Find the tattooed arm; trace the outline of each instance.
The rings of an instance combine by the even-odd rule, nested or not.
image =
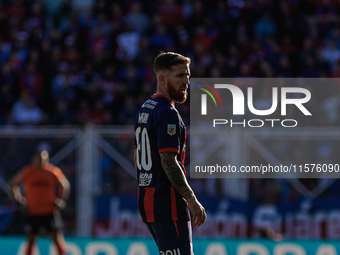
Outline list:
[[[195,222],[195,225],[198,226],[202,225],[206,219],[206,215],[204,207],[197,200],[193,191],[189,185],[183,171],[177,161],[177,154],[170,152],[168,153],[162,153],[160,154],[162,166],[170,181],[175,188],[187,201],[191,212],[193,216],[193,222]]]
[[[187,200],[195,197],[194,193],[188,183],[185,176],[183,171],[178,163],[176,158],[178,154],[174,153],[170,152],[171,153],[162,153],[160,154],[161,158],[161,163],[163,168],[169,179],[178,192]]]

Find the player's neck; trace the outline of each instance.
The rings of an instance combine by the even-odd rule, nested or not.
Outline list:
[[[38,164],[32,164],[33,167],[38,170],[42,170],[45,169],[46,166],[48,162],[44,162],[46,163]]]
[[[155,95],[161,95],[165,96],[168,100],[172,102],[172,104],[175,104],[175,101],[171,99],[170,94],[165,91],[164,91],[158,87],[157,88]]]

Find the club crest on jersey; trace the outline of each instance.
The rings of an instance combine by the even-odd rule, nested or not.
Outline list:
[[[172,135],[176,134],[176,125],[174,124],[168,124],[168,127],[167,132],[170,136],[174,136]]]

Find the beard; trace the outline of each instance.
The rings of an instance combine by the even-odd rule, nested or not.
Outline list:
[[[167,83],[168,87],[168,91],[171,98],[173,100],[178,103],[184,103],[186,101],[188,94],[188,93],[186,90],[184,94],[182,90],[182,89],[186,89],[186,85],[185,85],[181,87],[177,90],[175,88],[170,81]]]

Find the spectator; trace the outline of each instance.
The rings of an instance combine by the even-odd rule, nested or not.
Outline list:
[[[67,102],[67,101],[59,99],[61,100],[57,101],[56,109],[52,116],[52,123],[55,125],[67,125],[74,124],[74,120],[75,118],[74,113],[73,111],[68,108],[70,108]]]
[[[116,52],[116,56],[121,60],[128,59],[128,60],[132,60],[135,58],[139,51],[139,45],[141,37],[138,31],[133,31],[131,26],[127,23],[125,26],[125,31],[119,34],[116,39],[118,46],[118,48]]]
[[[111,21],[113,25],[114,29],[119,29],[120,26],[121,28],[123,18],[123,14],[121,6],[118,3],[114,2],[111,6],[111,12],[112,12],[110,16],[111,17]]]
[[[42,98],[43,92],[43,84],[42,75],[41,73],[37,71],[36,65],[34,62],[30,62],[26,67],[26,69],[21,76],[20,83],[20,89],[21,93],[26,92],[28,92],[31,96],[35,98],[35,100],[39,100]]]
[[[305,77],[319,77],[320,75],[320,67],[318,67],[316,63],[314,58],[311,56],[307,56],[305,62],[305,64],[303,68],[302,75]]]
[[[91,112],[88,101],[86,99],[82,99],[77,110],[76,111],[76,123],[79,124],[84,124],[88,123],[90,118]]]
[[[129,64],[126,68],[122,69],[120,73],[122,78],[122,80],[126,87],[127,91],[128,92],[134,95],[135,95],[139,94],[142,88],[141,87],[141,78],[138,73],[138,69],[134,66],[135,65]]]
[[[101,77],[100,74],[94,71],[92,63],[89,62],[85,64],[85,68],[84,70],[79,72],[77,83],[79,89],[82,96],[89,96],[89,94],[95,85],[101,81]]]
[[[213,39],[206,34],[206,27],[202,26],[198,26],[196,30],[196,35],[193,39],[192,43],[194,44],[192,45],[200,44],[204,53],[209,53],[212,51]]]
[[[69,21],[69,20],[72,10],[70,2],[68,0],[64,0],[61,4],[59,9],[54,16],[54,19],[55,27],[57,27],[62,30],[64,30],[63,29]]]
[[[103,92],[103,96],[102,98],[104,105],[108,105],[106,106],[112,105],[116,97],[117,83],[115,73],[115,67],[112,65],[110,65],[105,68],[105,69],[102,82],[99,84],[100,88]]]
[[[58,101],[61,99],[65,99],[72,103],[76,102],[76,89],[77,79],[71,77],[70,72],[70,66],[65,62],[60,62],[58,68],[58,72],[56,76],[52,79],[51,85],[52,87],[53,97]]]
[[[332,93],[331,96],[326,98],[322,103],[320,107],[322,113],[326,115],[330,123],[337,125],[339,122],[339,111],[340,107],[339,102],[339,94],[337,93]]]
[[[159,7],[159,13],[162,18],[162,23],[166,26],[171,28],[175,27],[183,22],[183,15],[181,7],[173,0],[165,0]]]
[[[135,2],[131,4],[131,5],[129,13],[126,15],[123,21],[131,26],[133,30],[138,32],[142,35],[144,35],[147,31],[150,26],[151,21],[149,17],[142,11],[142,7],[141,3],[137,2]]]
[[[28,95],[24,93],[21,97],[13,106],[11,116],[11,122],[14,124],[20,124],[29,125],[40,124],[43,118],[43,111],[37,106],[35,101],[34,98],[33,98]]]
[[[161,24],[159,24],[156,26],[156,30],[155,32],[150,38],[150,45],[154,47],[156,50],[163,49],[167,49],[174,44],[174,40],[171,34],[167,32],[167,30],[165,26]]]
[[[97,100],[94,105],[93,109],[91,112],[89,119],[92,123],[99,125],[107,124],[111,123],[112,119],[110,114],[104,107],[102,100]]]
[[[0,124],[2,125],[8,123],[8,122],[10,118],[10,110],[15,102],[17,100],[16,99],[11,92],[11,86],[8,84],[2,84],[4,85],[0,86]]]
[[[1,69],[0,78],[0,83],[3,84],[7,84],[12,87],[11,88],[13,95],[17,95],[15,94],[19,93],[18,84],[19,83],[18,78],[14,70],[13,70],[10,62],[5,62],[7,63],[4,63]],[[17,86],[17,92],[16,89],[15,89]]]
[[[322,52],[322,56],[324,61],[328,64],[331,70],[335,70],[338,62],[340,58],[340,50],[336,48],[336,46],[334,40],[331,40],[327,46],[325,46]]]
[[[269,36],[275,35],[277,31],[277,29],[276,25],[273,21],[270,14],[269,13],[265,13],[262,18],[259,19],[256,23],[254,27],[254,34],[260,38],[263,41]]]

